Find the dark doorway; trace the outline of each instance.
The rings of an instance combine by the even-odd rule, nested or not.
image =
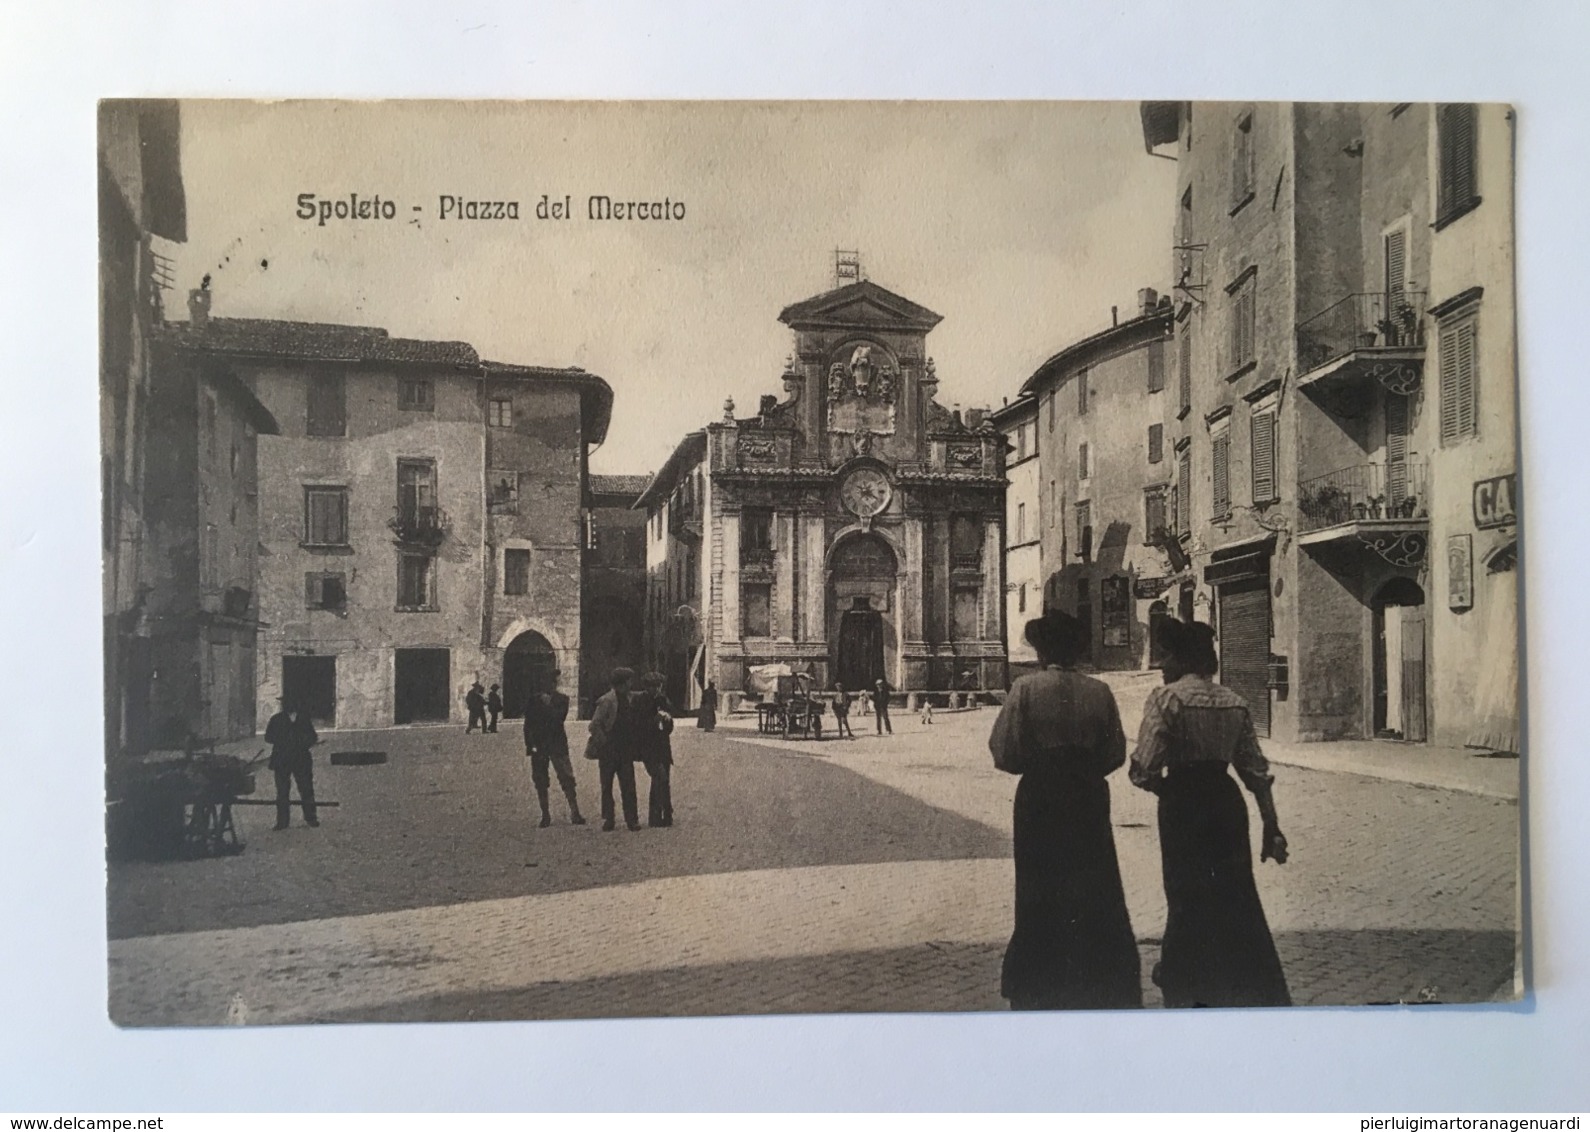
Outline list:
[[[451,696],[450,650],[442,648],[400,648],[395,650],[395,685],[394,722],[400,725],[418,722],[445,722],[450,718]]]
[[[282,695],[287,706],[307,711],[315,724],[324,727],[334,727],[336,714],[336,658],[332,656],[287,656],[282,658]]]
[[[1425,609],[1423,589],[1408,578],[1395,578],[1383,585],[1372,602],[1373,642],[1372,670],[1373,688],[1373,733],[1378,737],[1423,742],[1427,740]]]
[[[1090,578],[1078,578],[1076,582],[1075,616],[1079,624],[1079,634],[1084,647],[1079,658],[1091,662],[1094,656],[1093,613]]]
[[[1269,648],[1270,642],[1269,582],[1266,575],[1221,585],[1218,591],[1217,628],[1220,645],[1220,683],[1239,694],[1246,701],[1258,736],[1268,736],[1270,732]]]
[[[543,686],[543,682],[556,671],[556,656],[549,642],[539,632],[527,631],[514,638],[505,652],[503,662],[502,689],[505,716],[512,718],[522,718],[525,704],[530,694]]]
[[[1149,663],[1152,668],[1162,668],[1165,658],[1165,651],[1161,639],[1161,635],[1164,624],[1171,619],[1166,601],[1156,600],[1151,604],[1148,615],[1148,635],[1150,652]]]
[[[874,687],[877,680],[885,678],[882,617],[880,612],[869,608],[868,599],[855,598],[854,607],[844,611],[841,618],[837,662],[838,679],[847,689],[862,689]]]

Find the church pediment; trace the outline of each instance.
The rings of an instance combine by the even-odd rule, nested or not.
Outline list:
[[[941,322],[941,316],[870,281],[864,281],[845,286],[786,307],[780,314],[780,320],[795,329],[820,328],[893,329],[926,332]]]

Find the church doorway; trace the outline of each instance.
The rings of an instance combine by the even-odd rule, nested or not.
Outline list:
[[[888,678],[891,640],[895,630],[893,622],[897,563],[894,551],[882,537],[872,533],[852,536],[835,548],[831,561],[829,592],[834,646],[833,676],[848,689],[871,688],[877,680]]]
[[[542,688],[546,679],[556,671],[556,655],[545,637],[535,631],[525,631],[514,638],[505,651],[503,660],[502,689],[505,717],[522,718],[525,704],[530,694]]]

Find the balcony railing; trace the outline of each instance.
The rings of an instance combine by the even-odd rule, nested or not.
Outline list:
[[[428,506],[413,508],[398,507],[388,525],[398,543],[417,547],[436,548],[447,538],[449,523],[445,513],[440,507]]]
[[[1400,291],[1350,294],[1298,326],[1297,335],[1300,365],[1305,374],[1359,350],[1394,349],[1415,349],[1424,347],[1424,318],[1427,295],[1423,292]]]
[[[743,546],[740,552],[742,566],[750,566],[771,567],[775,560],[775,551],[771,548]]]
[[[1419,521],[1428,519],[1425,465],[1417,461],[1388,464],[1360,464],[1300,482],[1298,490],[1299,534],[1350,523],[1370,521]]]

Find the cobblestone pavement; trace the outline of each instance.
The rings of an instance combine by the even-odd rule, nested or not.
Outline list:
[[[632,833],[568,827],[559,797],[552,829],[533,829],[528,774],[516,734],[480,737],[442,728],[332,735],[323,750],[384,748],[386,766],[335,768],[317,758],[318,792],[344,802],[315,829],[269,833],[270,809],[243,811],[244,854],[222,860],[114,865],[109,885],[112,1018],[123,1024],[560,1017],[836,1011],[1000,1009],[997,966],[1011,918],[1010,805],[1015,781],[990,767],[984,743],[993,712],[942,713],[931,728],[902,716],[895,737],[803,744],[734,731],[676,733],[675,829]],[[1259,869],[1260,887],[1296,999],[1301,1004],[1473,1000],[1509,995],[1513,985],[1517,805],[1502,799],[1280,765],[1277,792],[1294,859]],[[1147,976],[1165,919],[1151,797],[1113,780],[1118,849]],[[584,809],[596,811],[594,766],[577,760]]]

